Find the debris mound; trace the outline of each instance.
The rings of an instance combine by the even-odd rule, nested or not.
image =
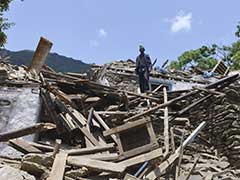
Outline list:
[[[135,65],[132,60],[118,61],[102,66],[94,65],[88,75],[76,73],[59,73],[44,65],[46,57],[53,43],[45,39],[41,38],[30,67],[16,66],[0,61],[0,71],[1,87],[13,88],[36,87],[42,103],[41,112],[38,123],[21,128],[4,130],[0,132],[0,140],[22,154],[18,157],[11,155],[0,157],[0,178],[13,179],[12,174],[16,172],[20,174],[24,172],[24,179],[70,180],[77,179],[85,180],[90,179],[146,179],[150,180],[159,179],[236,179],[240,178],[240,154],[239,107],[240,89],[239,74],[227,76],[225,72],[220,75],[206,79],[197,73],[192,74],[188,72],[155,70],[150,75],[151,91],[143,94],[138,93],[138,78],[134,73]],[[4,112],[4,107],[7,102],[2,95],[0,102],[0,113]],[[36,134],[34,141],[26,140],[25,135]]]

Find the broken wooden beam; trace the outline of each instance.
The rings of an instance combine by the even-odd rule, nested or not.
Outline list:
[[[30,153],[42,153],[42,151],[32,145],[26,141],[22,139],[12,139],[14,140],[9,140],[8,145],[9,145],[15,149],[25,154]]]
[[[26,127],[25,127],[21,129],[9,132],[5,132],[0,134],[0,141],[8,141],[8,140],[20,137],[27,135],[29,135],[35,133],[39,133],[44,131],[51,130],[56,128],[56,125],[51,123],[39,123],[32,126]]]
[[[53,44],[53,43],[46,39],[42,37],[41,37],[37,47],[34,53],[30,67],[30,71],[34,69],[35,70],[37,74],[41,71],[41,69],[44,64],[49,52],[50,52],[51,48]]]
[[[48,152],[52,152],[54,149],[55,148],[49,145],[39,143],[35,142],[28,142],[29,144],[41,150],[41,151]]]

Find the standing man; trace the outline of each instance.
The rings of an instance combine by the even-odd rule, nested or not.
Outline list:
[[[149,55],[144,53],[145,52],[145,48],[141,45],[139,47],[140,54],[136,59],[136,67],[135,71],[136,73],[139,77],[139,82],[141,93],[143,93],[149,90],[149,76],[150,72],[152,69],[152,65],[151,60]]]

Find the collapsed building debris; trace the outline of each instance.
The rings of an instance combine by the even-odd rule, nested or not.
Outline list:
[[[30,174],[26,179],[68,180],[109,179],[146,179],[150,180],[159,179],[231,179],[240,178],[240,171],[239,167],[240,157],[239,149],[240,145],[239,130],[240,125],[239,112],[240,85],[239,80],[239,74],[228,76],[220,76],[213,79],[196,78],[185,72],[174,72],[163,73],[154,69],[151,75],[152,90],[144,94],[138,94],[137,78],[134,74],[134,62],[129,60],[111,63],[102,67],[98,66],[93,67],[94,74],[90,77],[76,73],[68,73],[64,74],[56,72],[43,64],[52,44],[42,38],[33,59],[33,63],[30,68],[13,66],[4,62],[0,63],[0,72],[1,86],[8,87],[23,87],[35,84],[39,87],[42,104],[40,122],[32,126],[0,132],[0,140],[23,154],[19,157],[11,156],[0,156],[0,171],[10,168]],[[34,142],[20,138],[31,133],[39,134]],[[185,89],[176,90],[178,85],[184,85]],[[6,102],[1,96],[0,106]],[[41,45],[44,41],[45,45]]]

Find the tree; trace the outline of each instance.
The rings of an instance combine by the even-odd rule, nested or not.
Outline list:
[[[240,38],[240,22],[238,22],[237,29],[236,33],[235,31],[235,36],[239,38]]]
[[[5,44],[7,40],[7,36],[5,32],[8,29],[13,25],[13,23],[9,23],[7,19],[3,17],[4,12],[6,12],[9,8],[9,4],[10,4],[12,0],[0,0],[0,47],[4,46],[4,44]]]
[[[212,45],[211,47],[203,46],[200,48],[194,50],[190,50],[185,52],[181,55],[179,56],[177,61],[172,61],[171,65],[170,63],[170,68],[172,69],[183,70],[188,69],[186,68],[197,67],[206,70],[213,67],[217,62],[216,58],[215,58],[217,47],[216,45]]]
[[[237,26],[237,31],[236,29],[235,36],[238,38],[237,41],[228,46],[224,45],[221,47],[217,46],[219,45],[214,44],[209,47],[205,46],[203,46],[200,48],[194,50],[190,50],[185,52],[181,55],[180,55],[176,61],[172,61],[169,67],[171,69],[183,70],[190,67],[198,67],[202,69],[203,70],[212,69],[217,62],[217,59],[224,61],[226,65],[231,67],[231,69],[236,70],[240,70],[240,21]]]

